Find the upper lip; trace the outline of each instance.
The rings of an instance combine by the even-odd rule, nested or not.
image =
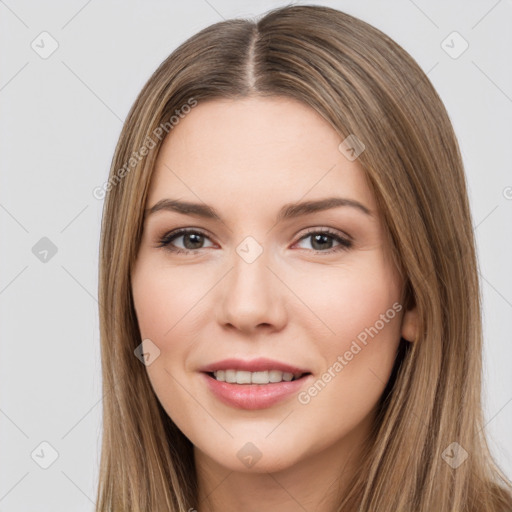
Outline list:
[[[210,373],[220,370],[226,370],[231,369],[254,372],[276,370],[296,374],[310,373],[309,370],[285,363],[267,358],[260,358],[249,360],[231,358],[215,362],[207,365],[200,368],[199,371]]]

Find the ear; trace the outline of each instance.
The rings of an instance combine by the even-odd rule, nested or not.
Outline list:
[[[402,318],[401,335],[403,338],[411,342],[417,341],[418,337],[418,311],[416,305],[406,310]]]

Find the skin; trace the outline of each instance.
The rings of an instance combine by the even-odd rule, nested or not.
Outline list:
[[[167,136],[158,156],[146,205],[148,209],[165,197],[208,204],[217,210],[223,221],[162,210],[147,216],[137,261],[132,274],[133,297],[142,339],[149,339],[161,352],[146,368],[154,391],[167,413],[193,444],[199,485],[199,511],[261,510],[286,512],[300,510],[331,511],[336,505],[335,488],[341,491],[357,466],[358,455],[373,423],[376,405],[390,376],[400,336],[412,342],[416,336],[417,310],[398,311],[338,373],[305,405],[295,395],[265,410],[243,410],[221,403],[205,386],[199,367],[230,357],[248,359],[263,356],[310,369],[312,375],[301,390],[306,390],[343,356],[357,336],[401,300],[403,288],[384,238],[382,220],[359,161],[349,161],[337,147],[343,140],[331,126],[310,107],[290,98],[248,98],[241,100],[216,100],[199,103]],[[333,196],[349,198],[367,206],[372,216],[348,205],[276,222],[277,212],[284,204]],[[179,228],[198,228],[206,237],[178,236],[168,245],[183,249],[197,247],[195,251],[180,255],[158,245],[163,236]],[[264,251],[249,264],[235,250],[248,235],[254,238]],[[253,467],[246,467],[236,454],[249,441],[263,454]],[[310,227],[314,233],[329,228],[343,238],[352,237],[353,245],[345,250],[331,235],[315,244],[315,234],[306,236]]]

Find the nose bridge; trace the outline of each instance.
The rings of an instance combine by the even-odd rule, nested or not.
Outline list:
[[[261,324],[269,324],[279,328],[284,320],[284,310],[282,296],[283,291],[272,272],[268,267],[272,265],[271,255],[254,237],[248,236],[235,248],[231,261],[232,269],[226,277],[223,289],[223,296],[221,302],[221,321],[236,326],[241,329],[252,329]]]

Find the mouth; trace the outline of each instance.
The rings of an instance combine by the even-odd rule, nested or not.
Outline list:
[[[207,388],[215,398],[227,405],[240,409],[253,410],[270,408],[286,401],[305,387],[313,377],[309,369],[299,367],[280,361],[263,357],[250,360],[236,358],[224,359],[199,368]]]
[[[239,409],[252,410],[266,409],[278,406],[281,402],[285,403],[309,384],[313,377],[311,372],[301,370],[297,368],[281,364],[281,369],[263,369],[252,362],[251,366],[254,371],[250,371],[246,369],[239,369],[240,364],[235,365],[232,361],[221,365],[225,367],[221,369],[213,367],[203,368],[201,372],[207,387],[214,397],[226,405]]]

